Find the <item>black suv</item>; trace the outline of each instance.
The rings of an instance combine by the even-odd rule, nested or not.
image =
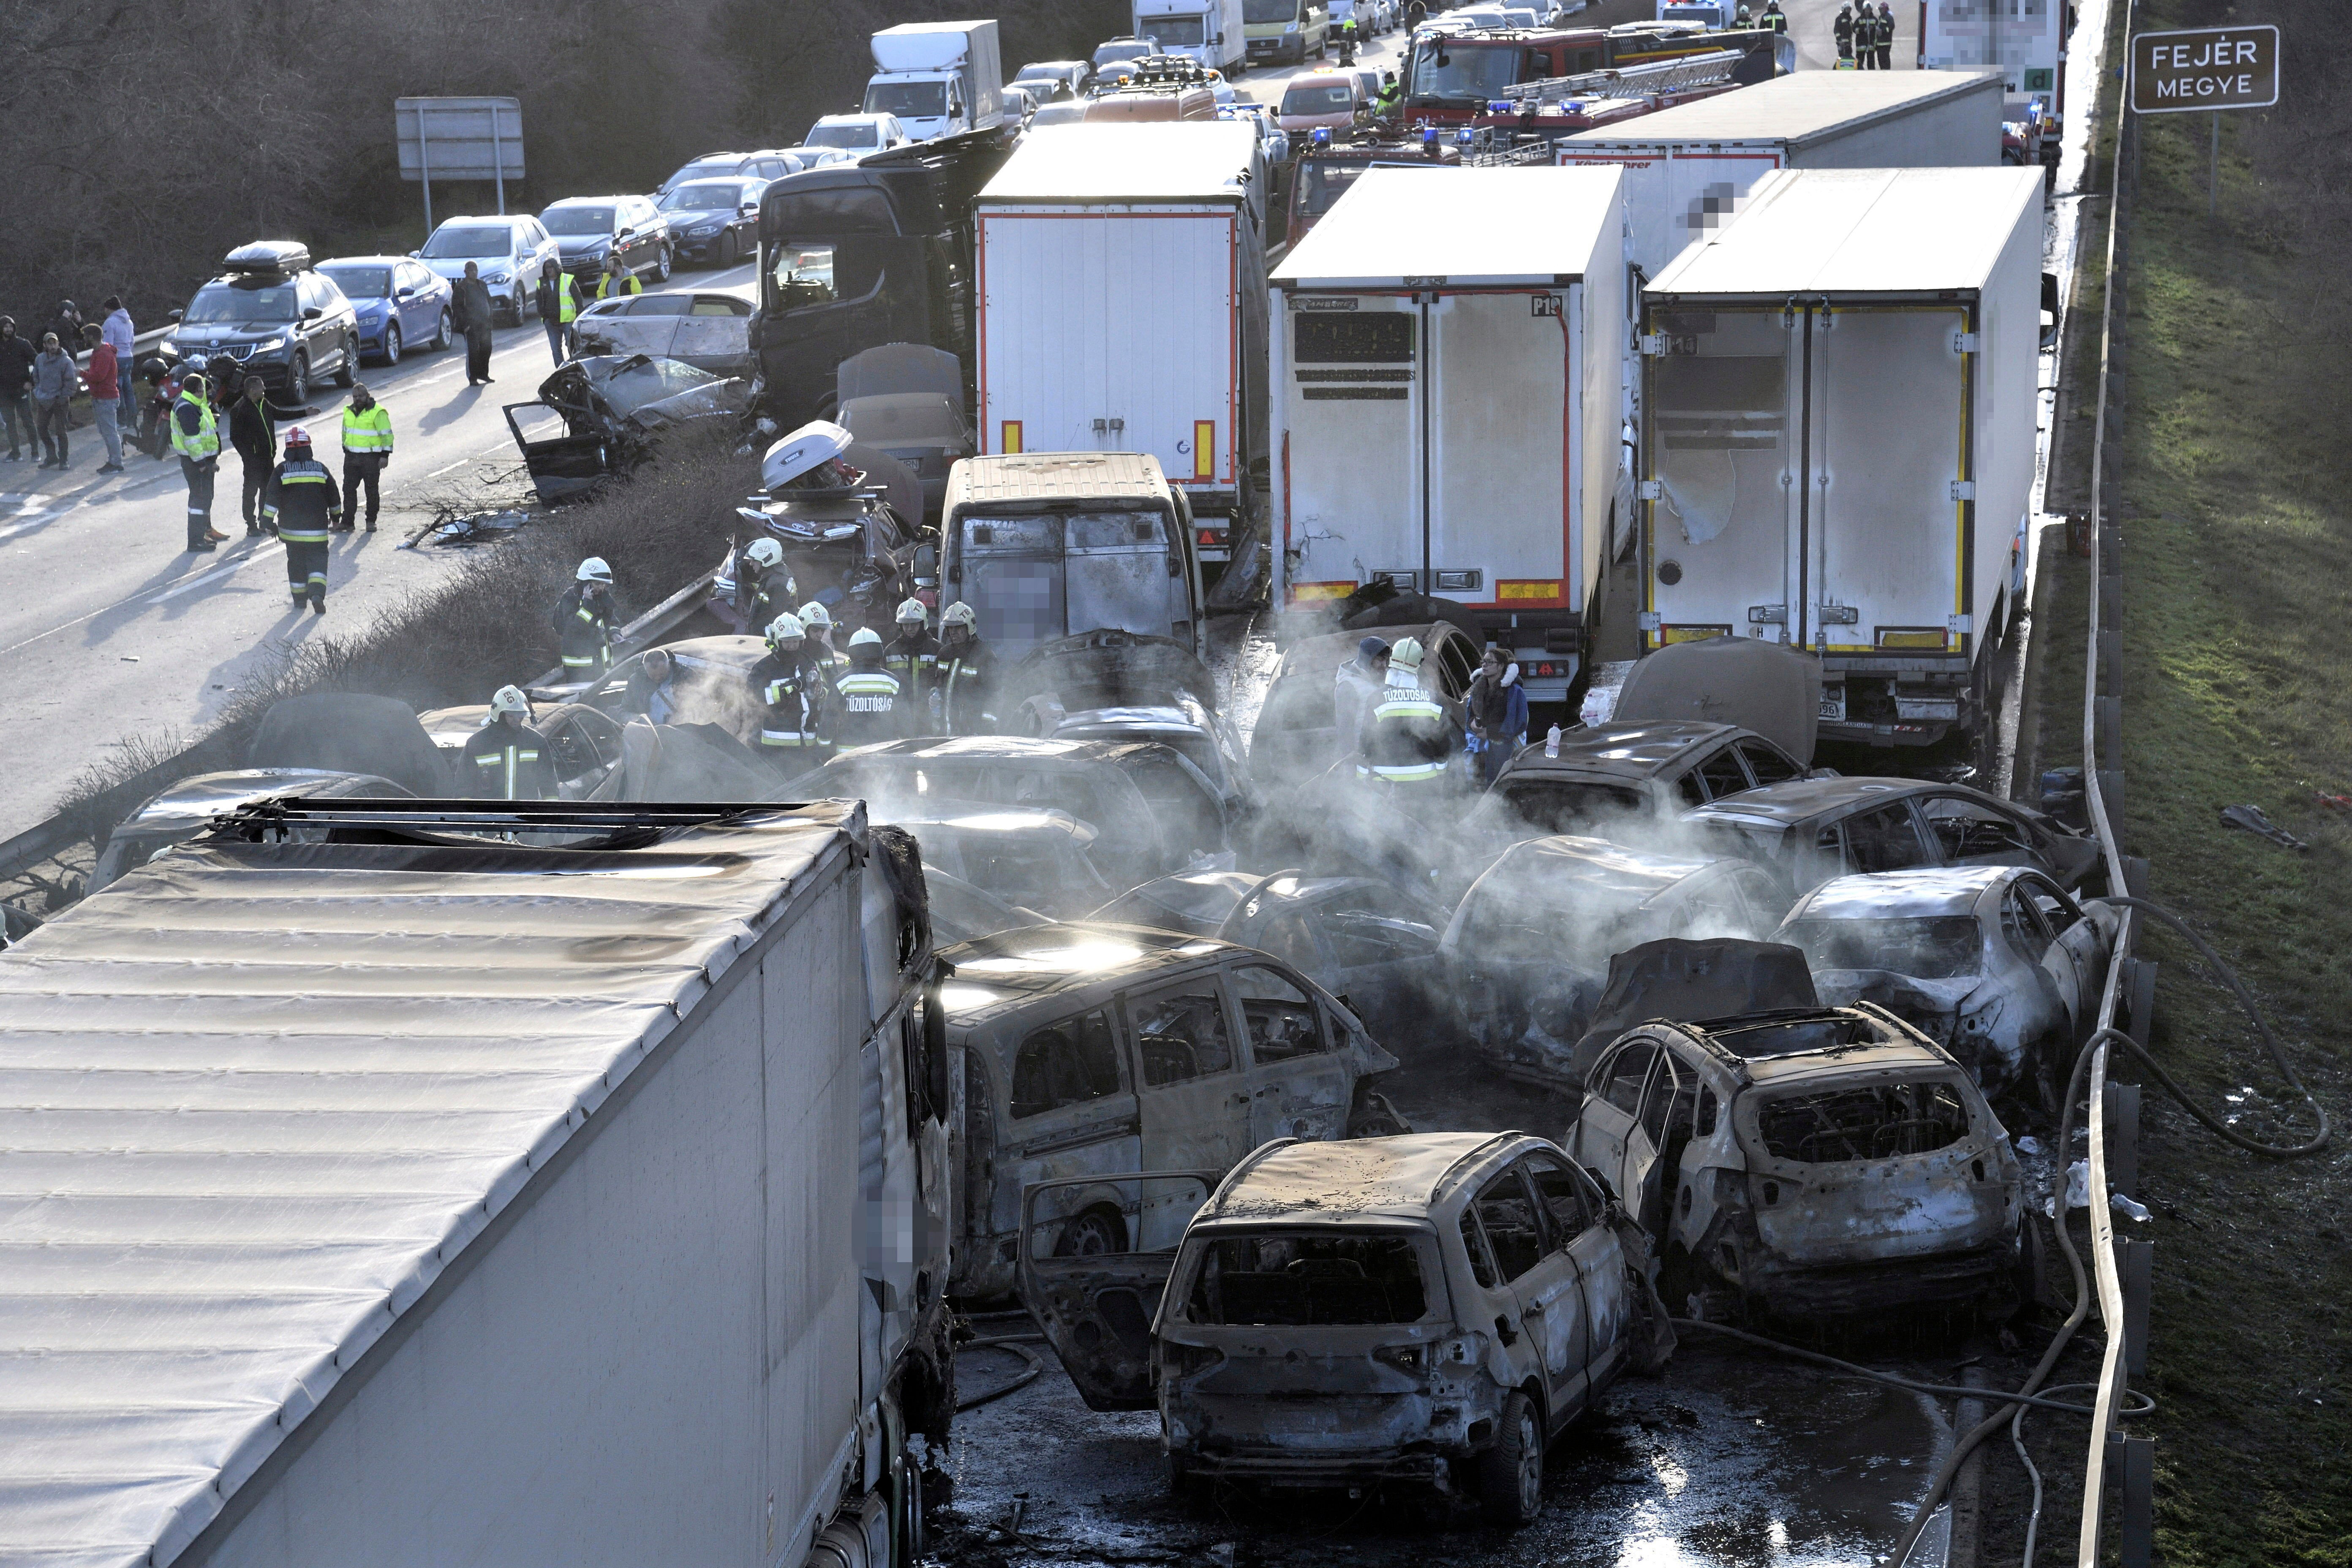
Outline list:
[[[296,407],[307,403],[313,376],[331,374],[338,386],[350,387],[354,380],[361,353],[355,308],[330,278],[313,268],[309,250],[299,242],[278,241],[250,244],[227,254],[224,274],[201,287],[185,308],[172,313],[176,325],[166,344],[170,355],[183,361],[205,357],[210,375],[258,375],[274,398]]]

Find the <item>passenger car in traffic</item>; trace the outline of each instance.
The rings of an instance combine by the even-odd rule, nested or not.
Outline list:
[[[594,279],[614,257],[630,274],[665,282],[672,270],[672,236],[668,218],[649,197],[629,195],[562,198],[544,208],[539,219],[557,241],[562,268],[588,282],[593,294]],[[535,286],[535,274],[524,281]]]
[[[1902,778],[1834,777],[1783,781],[1685,812],[1682,820],[1727,853],[1743,853],[1773,868],[1801,893],[1833,877],[1941,866],[1978,864],[2034,866],[2071,891],[2100,875],[2101,855],[2095,839],[2065,827],[2040,812],[1963,785]]]
[[[1765,785],[1805,777],[1808,772],[1794,757],[1762,736],[1736,725],[1685,721],[1614,721],[1563,731],[1557,756],[1548,754],[1546,741],[1533,740],[1505,763],[1494,784],[1465,822],[1465,837],[1511,838],[1574,833],[1610,837],[1612,826],[1647,830],[1694,806]]]
[[[308,249],[297,241],[264,241],[238,247],[224,258],[225,272],[199,288],[185,307],[172,313],[175,323],[166,344],[178,360],[205,357],[214,378],[258,376],[273,397],[298,406],[307,401],[313,376],[331,374],[339,385],[349,386],[356,376],[362,338],[354,308],[333,280],[313,268]]]
[[[1367,1116],[1389,1113],[1371,1083],[1396,1065],[1346,1007],[1266,955],[1213,941],[1129,927],[1061,923],[1004,931],[940,952],[946,980],[940,988],[951,1062],[953,1160],[962,1203],[950,1293],[983,1299],[1014,1289],[1024,1188],[1058,1176],[1099,1178],[1064,1189],[1031,1217],[1051,1234],[1044,1247],[1060,1256],[1110,1254],[1181,1225],[1112,1180],[1122,1173],[1171,1167],[1224,1171],[1269,1138],[1340,1138]]]
[[[417,261],[401,256],[338,258],[320,263],[317,271],[335,283],[353,307],[362,353],[395,365],[408,348],[446,349],[453,340],[452,284]]]
[[[1659,1245],[1661,1293],[1677,1311],[1788,1318],[1843,1317],[1915,1306],[1973,1307],[2000,1321],[2032,1295],[2038,1255],[2024,1218],[2023,1176],[2004,1129],[1967,1070],[1948,1053],[1886,1012],[1866,1004],[1853,1007],[1778,1010],[1702,1024],[1652,1021],[1627,1032],[1593,1068],[1567,1144],[1579,1164],[1599,1169]]]
[[[686,163],[660,184],[653,194],[657,200],[667,195],[679,185],[693,181],[733,178],[757,181],[763,184],[800,171],[803,163],[789,149],[749,153],[720,152],[704,154]]]
[[[1303,64],[1311,53],[1319,58],[1328,51],[1331,26],[1327,6],[1315,0],[1244,0],[1244,10],[1246,57],[1249,64],[1270,61]]]
[[[1608,982],[1612,956],[1646,942],[1669,938],[1763,938],[1776,929],[1790,897],[1771,874],[1738,857],[1708,858],[1633,850],[1596,837],[1562,836],[1525,840],[1506,851],[1465,893],[1440,942],[1442,989],[1454,1003],[1466,1035],[1508,1073],[1549,1085],[1571,1084],[1570,1055]]]
[[[1798,900],[1774,939],[1804,951],[1821,999],[1838,1005],[1867,1001],[1883,1006],[1951,1052],[1989,1096],[2037,1090],[2044,1105],[2055,1104],[2057,1084],[2094,1022],[2120,916],[2103,900],[2078,903],[2039,869],[2011,866],[1965,866],[1836,878]]]
[[[724,269],[756,253],[760,197],[768,182],[760,178],[697,178],[672,187],[659,197],[658,208],[669,227],[674,257],[679,263],[705,264]]]
[[[580,355],[643,355],[655,360],[673,360],[720,377],[748,377],[752,368],[748,330],[753,307],[751,301],[730,294],[673,290],[614,296],[588,303],[574,322]]]
[[[1036,95],[1040,108],[1049,103],[1066,101],[1079,95],[1094,68],[1088,62],[1077,60],[1033,61],[1022,67],[1013,79],[1013,84],[1030,89]]]
[[[867,154],[911,144],[913,139],[895,114],[885,113],[845,113],[819,117],[807,133],[801,151],[816,153],[820,162],[839,159],[854,160]]]
[[[463,279],[467,263],[474,263],[499,312],[511,324],[520,324],[536,307],[536,288],[545,263],[561,258],[559,244],[536,216],[526,215],[450,217],[440,224],[421,250],[411,254],[436,274],[453,283]]]
[[[1294,136],[1305,136],[1320,128],[1338,132],[1351,129],[1360,114],[1368,111],[1357,80],[1351,72],[1320,71],[1293,77],[1286,85],[1278,109],[1277,123],[1282,130]]]
[[[1236,1165],[1192,1215],[1175,1251],[1053,1260],[1024,1248],[1022,1293],[1090,1404],[1111,1408],[1158,1405],[1173,1489],[1195,1495],[1215,1483],[1285,1489],[1410,1485],[1476,1499],[1491,1521],[1516,1529],[1539,1514],[1546,1447],[1627,1369],[1660,1370],[1674,1342],[1646,1280],[1647,1248],[1640,1233],[1556,1144],[1524,1132],[1447,1132],[1338,1142],[1273,1141]],[[1158,1302],[1157,1319],[1129,1317],[1122,1299]],[[1063,1186],[1038,1192],[1040,1205],[1067,1201]]]

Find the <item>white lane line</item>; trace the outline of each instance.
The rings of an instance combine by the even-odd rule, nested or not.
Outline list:
[[[144,602],[151,605],[161,603],[194,590],[235,573],[260,557],[257,552],[253,554],[222,563],[150,595]]]
[[[429,479],[445,474],[466,466],[476,459],[467,457],[427,474],[425,478]]]

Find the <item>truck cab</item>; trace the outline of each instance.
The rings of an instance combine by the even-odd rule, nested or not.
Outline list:
[[[1328,47],[1331,27],[1328,8],[1315,0],[1243,0],[1247,59],[1250,63],[1281,61],[1302,65],[1310,54],[1320,57]]]
[[[1133,33],[1158,40],[1160,54],[1189,58],[1205,68],[1232,73],[1246,60],[1244,14],[1242,0],[1136,0],[1133,16]]]
[[[1064,452],[980,456],[955,464],[949,479],[942,517],[943,572],[947,597],[969,602],[978,615],[978,632],[1003,661],[1076,633],[1108,628],[1171,638],[1199,655],[1203,652],[1201,574],[1190,504],[1148,453]]]

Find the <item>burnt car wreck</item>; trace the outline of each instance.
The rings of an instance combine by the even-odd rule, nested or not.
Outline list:
[[[714,375],[682,361],[635,355],[592,356],[568,361],[541,384],[535,402],[504,405],[505,417],[541,501],[552,506],[582,499],[653,459],[663,442],[682,433],[701,430],[730,437],[740,432],[750,402],[742,381]],[[536,408],[543,413],[528,433],[518,416]],[[544,434],[546,412],[561,422],[562,435]]]

